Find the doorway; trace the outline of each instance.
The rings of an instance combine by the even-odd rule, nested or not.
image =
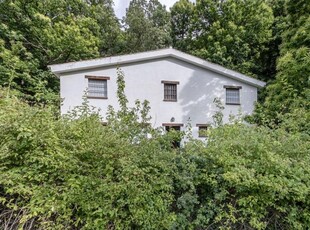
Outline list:
[[[169,132],[173,130],[174,131],[180,132],[181,130],[181,126],[182,128],[183,124],[163,124],[163,127],[164,125],[166,131]],[[172,140],[171,144],[173,148],[180,148],[181,139],[181,135],[176,135],[174,139]]]

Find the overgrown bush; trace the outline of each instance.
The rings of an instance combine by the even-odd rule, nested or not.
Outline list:
[[[171,177],[174,152],[169,152],[162,147],[156,139],[152,140],[141,139],[139,144],[133,144],[109,127],[104,127],[96,115],[88,113],[83,106],[78,110],[79,118],[75,119],[64,118],[56,119],[52,108],[31,107],[14,99],[1,98],[0,108],[0,170],[1,220],[0,225],[5,229],[15,229],[20,228],[39,229],[129,229],[142,228],[146,226],[151,229],[157,229],[168,228],[173,220],[174,214],[168,211],[173,198],[171,193],[172,189]]]
[[[201,229],[307,229],[310,225],[310,147],[309,136],[304,133],[289,133],[284,129],[273,130],[263,127],[255,127],[239,124],[227,125],[214,129],[210,132],[207,146],[199,142],[191,142],[185,147],[184,152],[179,158],[181,172],[177,181],[177,186],[174,191],[178,194],[176,201],[176,209],[179,223],[177,223],[178,228]]]
[[[148,123],[149,103],[137,101],[134,108],[128,108],[124,91],[125,83],[121,70],[118,75],[118,94],[120,110],[109,109],[107,127],[102,124],[99,115],[88,106],[87,101],[66,116],[60,117],[54,107],[31,106],[5,94],[0,89],[0,229],[9,229],[306,229],[310,224],[310,152],[309,133],[307,121],[309,113],[303,115],[302,123],[296,122],[297,112],[283,119],[282,126],[276,129],[246,125],[236,122],[224,125],[220,121],[221,116],[217,113],[215,117],[219,126],[208,131],[208,139],[204,142],[189,138],[185,146],[179,149],[172,148],[172,142],[189,132],[163,134],[162,130],[153,129]]]

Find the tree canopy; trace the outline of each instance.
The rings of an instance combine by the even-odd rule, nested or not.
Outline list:
[[[170,15],[167,11],[165,7],[157,0],[132,0],[127,10],[126,15],[124,21],[125,25],[126,49],[128,53],[136,52],[145,51],[168,47],[171,43],[170,32]]]
[[[283,115],[288,115],[297,111],[309,121],[310,97],[310,79],[309,75],[310,71],[310,16],[310,7],[306,0],[301,0],[299,1],[290,1],[286,2],[285,9],[286,9],[285,26],[282,35],[282,42],[280,46],[280,56],[278,60],[276,79],[266,88],[266,99],[257,107],[257,118],[259,122],[270,122],[277,125],[283,119]],[[301,108],[305,113],[299,111]],[[299,11],[295,9],[300,8]]]
[[[262,53],[268,48],[267,46],[272,36],[271,26],[273,22],[273,16],[271,8],[262,0],[237,1],[233,0],[224,1],[206,0],[198,0],[195,6],[187,0],[183,0],[176,3],[172,9],[174,34],[173,35],[176,47],[185,48],[183,43],[187,44],[187,51],[208,60],[249,75],[256,76],[260,73],[262,67],[259,62],[262,57]]]
[[[39,91],[43,89],[56,93],[58,90],[58,80],[47,71],[47,65],[50,64],[66,62],[98,57],[101,55],[107,55],[115,52],[118,48],[116,37],[121,33],[119,24],[114,14],[111,1],[78,1],[74,0],[66,1],[56,1],[54,0],[48,1],[5,0],[0,2],[0,33],[1,45],[3,52],[1,56],[1,69],[5,74],[1,75],[1,81],[3,86],[9,86],[19,90],[23,93],[31,100],[36,100],[37,95],[45,96]],[[10,61],[14,63],[11,69],[10,65]],[[11,55],[10,59],[7,55]]]
[[[0,36],[3,53],[1,55],[1,85],[13,87],[30,100],[46,101],[50,97],[41,96],[56,94],[59,90],[58,81],[47,69],[47,65],[112,55],[138,52],[157,49],[172,46],[182,51],[196,55],[202,58],[265,81],[273,81],[278,73],[283,63],[279,58],[281,53],[282,60],[288,52],[295,57],[298,48],[309,48],[308,23],[308,5],[304,1],[293,2],[282,0],[273,1],[267,0],[229,0],[225,1],[207,0],[198,0],[195,4],[188,0],[180,0],[175,3],[169,12],[158,0],[131,0],[123,20],[118,20],[114,13],[112,0],[88,1],[81,0],[59,1],[52,0],[48,1],[5,0],[0,2]],[[10,60],[15,63],[12,69],[8,68]],[[266,90],[261,96],[262,100],[269,94]],[[12,57],[8,59],[8,52]],[[21,68],[24,64],[28,68]],[[301,10],[296,10],[297,5]],[[25,87],[27,84],[32,87]]]

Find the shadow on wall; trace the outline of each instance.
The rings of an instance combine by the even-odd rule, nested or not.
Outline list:
[[[183,112],[182,122],[187,124],[189,119],[194,127],[197,124],[209,124],[214,122],[212,117],[218,109],[214,103],[214,98],[220,98],[224,106],[225,99],[224,101],[225,92],[223,88],[225,81],[218,77],[215,77],[217,74],[200,69],[195,70],[190,78],[179,93],[179,99],[182,106]]]

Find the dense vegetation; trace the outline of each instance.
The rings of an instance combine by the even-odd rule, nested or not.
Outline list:
[[[268,82],[270,86],[261,94],[260,101],[255,118],[256,124],[281,123],[281,116],[300,107],[309,108],[309,73],[310,7],[307,0],[228,0],[224,1],[210,0],[197,0],[195,5],[188,0],[180,0],[175,3],[170,12],[157,0],[132,0],[123,19],[117,19],[114,12],[112,0],[50,0],[46,1],[38,0],[2,0],[0,4],[0,86],[16,89],[17,94],[31,103],[58,103],[59,80],[48,71],[47,65],[52,64],[118,54],[131,53],[162,48],[172,45],[173,47]]]
[[[118,96],[121,110],[115,111],[111,107],[108,116],[108,126],[103,126],[98,115],[85,103],[64,117],[58,117],[55,108],[50,106],[31,106],[12,97],[6,96],[7,92],[2,90],[0,100],[0,176],[1,226],[5,229],[140,229],[211,229],[226,228],[249,229],[304,229],[310,225],[310,172],[309,165],[310,161],[309,132],[301,132],[292,120],[296,118],[289,119],[276,129],[245,125],[237,121],[224,125],[218,122],[219,126],[209,130],[207,143],[191,139],[190,132],[170,132],[164,135],[161,130],[147,126],[149,106],[147,102],[137,102],[134,108],[127,108],[127,100],[124,94],[124,81],[120,73]],[[170,143],[180,135],[185,136],[188,141],[182,149],[174,149]]]
[[[169,11],[157,0],[132,0],[125,17],[119,21],[113,12],[113,0],[1,0],[0,8],[0,229],[275,229],[307,229],[310,225],[310,86],[310,5],[307,0],[225,0],[197,0],[195,5],[188,0],[179,0]],[[207,142],[193,140],[188,132],[170,132],[166,134],[147,125],[149,104],[137,101],[135,108],[128,108],[124,88],[125,84],[121,71],[118,78],[120,111],[109,109],[107,126],[103,126],[97,113],[86,102],[66,116],[59,116],[58,105],[59,80],[49,72],[46,65],[91,58],[163,48],[170,45],[181,50],[268,82],[267,86],[260,95],[260,101],[253,116],[246,119],[253,125],[246,125],[238,120],[224,126],[217,118],[221,112],[216,113],[214,128],[209,130]],[[180,149],[173,149],[170,142],[181,137],[186,136],[187,143]]]

